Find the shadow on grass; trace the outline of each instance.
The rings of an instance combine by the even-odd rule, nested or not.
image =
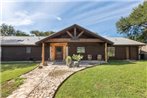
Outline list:
[[[1,84],[1,98],[5,98],[9,95],[22,84],[23,84],[23,80],[25,79],[22,78],[17,78],[10,81],[7,81]]]
[[[137,63],[135,61],[131,61],[121,60],[110,60],[110,62],[109,60],[107,64],[103,64],[106,65],[116,65],[120,66],[121,65],[133,64]]]
[[[12,70],[18,68],[24,68],[32,66],[38,63],[34,62],[10,62],[8,63],[2,63],[1,66],[1,72],[8,70]]]

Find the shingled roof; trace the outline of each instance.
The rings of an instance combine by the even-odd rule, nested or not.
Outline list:
[[[40,40],[46,37],[42,37],[30,36],[2,36],[0,37],[1,41],[1,45],[37,45],[35,43]]]
[[[0,42],[1,40],[1,45],[3,45],[7,46],[7,45],[11,46],[12,44],[12,46],[19,45],[23,45],[21,46],[26,45],[36,45],[36,41],[37,42],[47,37],[43,37],[39,36],[40,37],[32,36],[7,36],[3,37],[5,36],[2,37],[1,35],[0,40],[1,38]],[[113,45],[134,45],[141,46],[146,44],[139,42],[125,38],[121,37],[106,37],[104,38],[108,39],[114,43]]]
[[[145,43],[143,43],[133,40],[127,38],[121,37],[104,37],[112,41],[113,43],[114,41],[114,45],[145,45]]]

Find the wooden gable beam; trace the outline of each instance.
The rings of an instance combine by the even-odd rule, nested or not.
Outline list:
[[[77,35],[76,28],[74,28],[74,38],[78,38],[75,36]]]
[[[78,35],[77,38],[79,38],[84,32],[85,31],[81,31]]]
[[[68,31],[66,31],[68,35],[72,38],[74,38],[74,36]]]

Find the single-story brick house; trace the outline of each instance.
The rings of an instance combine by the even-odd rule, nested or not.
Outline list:
[[[126,59],[137,60],[139,56],[139,49],[146,44],[139,42],[125,38],[119,37],[103,37],[78,25],[75,24],[62,30],[49,36],[45,37],[29,36],[25,37],[8,36],[6,37],[2,36],[1,39],[1,50],[2,48],[1,55],[1,60],[4,61],[12,61],[35,60],[40,60],[44,63],[45,60],[64,60],[68,55],[72,56],[74,54],[80,54],[84,56],[83,60],[87,60],[89,56],[90,56],[92,60],[97,60],[98,56],[98,55],[102,58],[100,59],[106,61],[109,59],[124,60]]]

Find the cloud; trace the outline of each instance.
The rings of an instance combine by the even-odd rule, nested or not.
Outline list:
[[[43,2],[87,2],[85,1],[89,2],[88,1],[96,2],[109,1],[118,1],[116,0],[41,0]],[[4,2],[40,2],[40,0],[5,0]],[[138,0],[121,0],[118,2],[127,2],[136,1],[140,1]]]
[[[115,5],[107,7],[102,10],[100,9],[101,10],[94,10],[90,12],[89,11],[86,15],[85,13],[85,18],[82,19],[77,22],[84,24],[85,24],[89,26],[90,25],[92,25],[102,22],[112,19],[113,19],[117,17],[125,16],[129,13],[124,13],[130,11],[132,8],[137,6],[138,4],[139,3],[135,3],[131,5],[122,9],[120,8],[114,10],[113,6],[114,7],[119,6],[121,5]],[[83,17],[83,13],[82,15],[77,16],[77,19],[79,16],[79,18]],[[91,17],[88,17],[89,14],[91,14]],[[97,11],[97,13],[95,12]],[[102,11],[104,12],[101,12]],[[105,13],[106,12],[108,13]]]
[[[58,17],[55,18],[59,21],[63,20],[62,19],[62,18],[58,16]]]
[[[4,23],[15,26],[23,26],[30,25],[34,24],[37,19],[41,18],[43,18],[41,17],[45,15],[42,13],[33,13],[31,14],[27,12],[29,11],[19,11],[15,12],[13,16],[7,19],[3,20],[2,19],[2,23]]]
[[[3,21],[1,22],[9,25],[18,26],[20,26],[29,25],[33,23],[33,21],[29,19],[16,18],[18,19],[12,18],[14,19],[9,19],[5,21]]]
[[[9,18],[5,20],[2,20],[2,23],[4,23],[15,26],[20,26],[33,24],[33,20],[30,18],[31,17],[27,15],[29,14],[25,11],[21,11],[23,12],[15,12],[13,17]]]

